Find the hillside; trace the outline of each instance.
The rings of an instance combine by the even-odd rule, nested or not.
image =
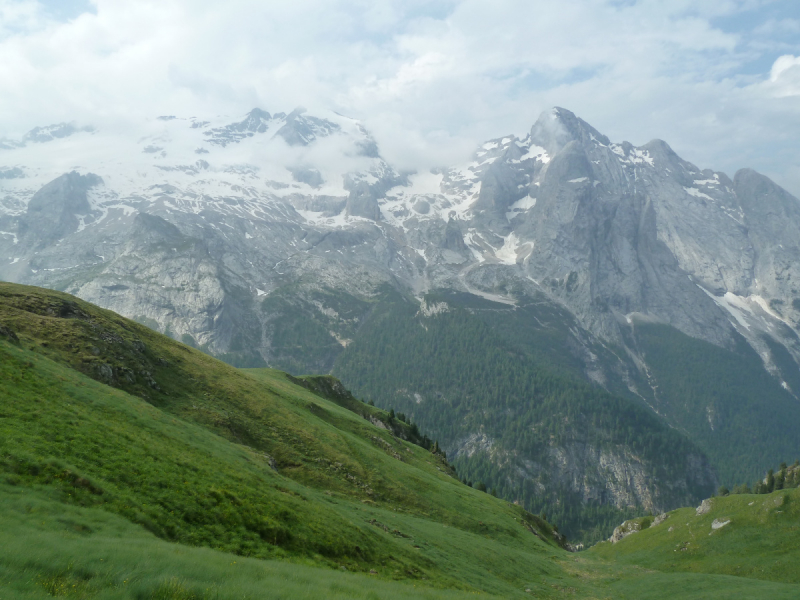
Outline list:
[[[244,373],[124,318],[59,292],[0,283],[0,545],[0,597],[153,598],[213,599],[258,598],[265,588],[277,598],[453,598],[475,593],[485,597],[558,597],[575,592],[582,597],[650,597],[640,591],[652,588],[650,572],[611,565],[565,551],[563,538],[538,516],[458,482],[442,457],[400,438],[415,436],[412,426],[395,423],[396,436],[387,429],[388,414],[364,404],[342,407],[357,401],[331,378],[296,379],[270,369]],[[697,582],[721,592],[741,591],[744,597],[789,597],[791,589],[769,582],[720,580],[704,575]]]
[[[696,508],[683,508],[666,514],[666,518],[654,520],[652,516],[635,519],[623,525],[627,531],[637,530],[616,543],[606,542],[594,546],[588,553],[619,564],[634,565],[667,573],[712,573],[795,584],[800,584],[800,574],[796,567],[800,554],[798,535],[800,531],[800,490],[795,488],[766,494],[738,494],[708,499]]]
[[[449,586],[472,588],[469,577],[454,579],[443,562],[432,559],[447,540],[423,533],[428,519],[464,538],[479,537],[486,548],[499,543],[513,553],[553,555],[550,527],[523,511],[459,483],[441,458],[420,447],[403,442],[379,426],[295,384],[281,372],[244,373],[131,322],[63,294],[4,284],[0,285],[0,319],[8,336],[2,342],[2,468],[6,484],[33,488],[72,505],[99,508],[141,525],[162,539],[263,558],[277,557],[365,572],[375,569],[383,577],[424,579]],[[496,563],[490,556],[480,556],[480,562]],[[501,591],[509,584],[498,579]]]

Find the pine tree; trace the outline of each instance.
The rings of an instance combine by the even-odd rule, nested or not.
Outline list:
[[[774,473],[773,469],[769,469],[766,480],[766,493],[770,493],[774,491],[775,487],[775,480]]]

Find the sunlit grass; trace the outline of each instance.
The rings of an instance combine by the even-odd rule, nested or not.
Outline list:
[[[0,283],[0,321],[18,334],[19,343],[0,338],[0,600],[23,598],[241,599],[246,598],[459,598],[477,595],[502,597],[671,598],[670,585],[692,598],[685,573],[665,574],[658,544],[643,547],[636,560],[620,553],[616,562],[605,561],[603,551],[573,555],[556,545],[549,525],[522,509],[459,483],[439,456],[396,438],[356,413],[300,387],[283,373],[267,370],[244,373],[124,319],[58,293]],[[709,558],[700,561],[691,581],[709,597],[797,597],[797,586],[718,575],[728,567]],[[769,512],[784,529],[780,544],[790,544],[798,520],[793,501],[783,513]],[[97,359],[114,366],[114,388],[95,380]],[[764,561],[781,560],[780,545],[757,547]],[[762,578],[789,581],[786,566],[765,573]],[[67,300],[82,314],[57,317]],[[747,553],[747,536],[734,539],[739,552]],[[137,374],[144,370],[159,384],[157,389]]]

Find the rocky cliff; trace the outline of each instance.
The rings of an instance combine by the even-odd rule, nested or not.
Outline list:
[[[426,295],[446,291],[479,301],[490,302],[495,330],[531,331],[539,346],[525,350],[631,401],[643,403],[685,434],[675,401],[668,399],[638,332],[639,325],[664,325],[740,359],[744,342],[771,377],[764,411],[794,418],[788,405],[800,395],[800,202],[766,178],[746,168],[731,177],[686,163],[659,139],[640,147],[612,141],[566,109],[556,108],[542,114],[526,137],[504,136],[481,144],[468,163],[424,173],[400,173],[382,159],[374,141],[360,123],[337,114],[309,115],[305,110],[273,114],[257,109],[239,119],[152,119],[128,139],[98,130],[66,130],[42,140],[22,139],[0,153],[0,178],[0,278],[66,290],[243,366],[271,365],[298,371],[330,371],[354,350],[387,285],[426,313]],[[545,463],[560,465],[557,487],[618,506],[664,507],[658,489],[687,482],[654,483],[629,448],[593,448],[567,442],[549,451]],[[742,407],[720,405],[720,389],[695,415],[709,436],[721,435],[714,422],[742,420]],[[702,465],[687,475],[715,483],[713,475]],[[521,466],[525,477],[537,479],[537,470]],[[74,157],[66,169],[63,157],[68,150]]]

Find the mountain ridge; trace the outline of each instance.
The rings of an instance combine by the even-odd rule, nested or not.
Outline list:
[[[271,113],[257,109],[240,119],[157,119],[145,124],[136,141],[98,130],[0,151],[0,164],[25,176],[0,180],[0,278],[65,290],[114,310],[240,366],[275,366],[295,372],[338,372],[368,341],[365,328],[390,287],[416,307],[410,313],[452,302],[428,299],[443,290],[498,304],[475,315],[503,315],[491,325],[503,331],[497,347],[513,346],[540,365],[557,355],[573,377],[590,382],[627,401],[643,404],[714,457],[714,468],[728,484],[749,476],[725,462],[725,452],[736,447],[744,415],[752,415],[755,432],[768,431],[774,414],[780,419],[774,448],[756,436],[770,460],[779,460],[796,436],[784,426],[797,417],[794,405],[800,391],[799,201],[764,177],[743,169],[732,178],[685,162],[658,139],[640,147],[615,143],[564,108],[544,112],[524,139],[506,135],[482,144],[467,164],[414,174],[399,173],[383,159],[368,132],[358,122],[335,114]],[[674,350],[700,348],[703,342],[720,348],[708,374],[714,385],[695,384],[692,412],[665,390],[676,374],[648,361],[659,355],[678,365]],[[33,227],[40,190],[63,187],[61,147],[68,140],[74,153],[67,173],[95,173],[103,182],[87,187],[84,200],[73,206],[66,192],[52,199],[67,212],[51,227]],[[746,372],[755,365],[766,370],[761,411],[752,414],[755,389],[727,403],[721,400],[734,364]],[[345,383],[359,394],[366,393],[367,367],[348,372]],[[407,402],[396,387],[368,390],[377,402]],[[402,407],[415,421],[424,422],[434,398]],[[640,324],[659,323],[681,333],[653,337]],[[539,347],[518,340],[510,325],[534,332]],[[487,449],[486,460],[496,465],[503,460]],[[458,310],[477,311],[468,299]],[[466,437],[483,435],[476,424]],[[425,328],[423,316],[409,319]]]

